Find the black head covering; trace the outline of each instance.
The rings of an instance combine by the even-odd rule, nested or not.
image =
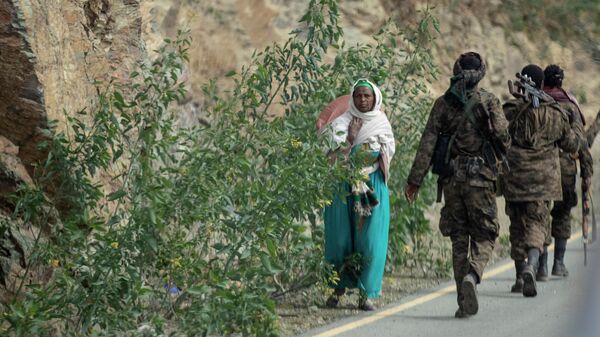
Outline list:
[[[481,55],[475,52],[467,52],[460,55],[456,61],[453,68],[453,74],[457,75],[461,73],[465,70],[474,70],[479,72],[481,78],[485,76],[486,69],[486,65]]]
[[[559,66],[555,64],[551,64],[544,69],[544,85],[551,87],[562,87],[562,82],[564,78],[564,71]]]
[[[542,69],[538,66],[534,64],[530,64],[526,66],[521,70],[521,75],[525,75],[532,79],[536,86],[536,88],[541,89],[542,85],[544,81],[544,73]]]
[[[463,57],[459,59],[459,64],[463,70],[475,70],[479,69],[481,65],[481,61],[479,57],[478,57],[473,53],[467,53]]]
[[[481,55],[475,52],[466,52],[468,53],[461,54],[454,64],[453,71],[454,76],[450,80],[450,87],[445,94],[445,98],[453,105],[459,107],[464,107],[468,100],[476,90],[477,83],[485,76],[486,70],[486,65]]]

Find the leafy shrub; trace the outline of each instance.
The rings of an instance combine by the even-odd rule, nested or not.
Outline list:
[[[275,44],[254,55],[252,63],[230,77],[234,84],[230,92],[221,93],[212,82],[204,87],[210,124],[177,128],[172,103],[186,95],[180,77],[188,57],[189,37],[184,33],[174,41],[166,40],[153,63],[140,62],[127,83],[111,82],[99,95],[96,107],[69,117],[66,130],[53,135],[48,158],[37,167],[37,187],[22,187],[17,194],[16,215],[36,227],[45,227],[57,208],[60,212],[58,221],[50,228],[50,240],[38,240],[29,264],[55,267],[49,283],[20,285],[15,291],[15,301],[4,306],[2,330],[18,335],[123,336],[170,335],[277,335],[275,300],[283,294],[330,279],[332,270],[323,260],[323,229],[319,210],[331,200],[334,186],[349,173],[339,165],[330,166],[322,151],[328,140],[315,135],[314,121],[327,102],[347,92],[354,79],[366,76],[381,86],[385,96],[385,107],[396,132],[398,152],[391,169],[392,215],[390,258],[391,266],[404,266],[404,248],[415,237],[430,231],[422,210],[431,202],[431,190],[423,189],[421,199],[415,206],[407,206],[400,195],[430,103],[424,79],[436,75],[428,45],[437,22],[427,11],[417,28],[400,27],[389,21],[374,37],[373,44],[344,45],[336,0],[311,0],[301,26],[285,43]]]

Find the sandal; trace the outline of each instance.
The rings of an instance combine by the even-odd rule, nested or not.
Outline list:
[[[368,299],[367,299],[359,305],[359,309],[363,310],[364,311],[372,311],[376,310],[376,308],[372,302]]]
[[[364,311],[372,311],[376,310],[376,308],[372,302],[370,301],[365,293],[361,291],[359,295],[359,297],[358,308]]]

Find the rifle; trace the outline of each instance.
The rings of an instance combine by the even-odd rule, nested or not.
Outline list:
[[[589,228],[590,222],[590,204],[592,203],[591,198],[591,191],[582,191],[582,227],[584,255],[584,266],[588,265],[587,264],[587,245],[590,241],[588,235]],[[592,214],[594,219],[592,219],[595,228],[595,214]]]
[[[531,102],[535,108],[539,107],[540,101],[547,102],[553,102],[554,100],[550,95],[546,93],[542,90],[535,87],[535,83],[529,76],[518,73],[516,75],[517,79],[518,80],[514,82],[508,79],[509,92],[516,98],[522,98],[527,102]]]

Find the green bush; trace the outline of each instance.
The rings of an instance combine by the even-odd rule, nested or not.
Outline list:
[[[250,64],[231,76],[233,90],[222,94],[211,81],[204,87],[210,124],[179,128],[172,104],[186,94],[179,77],[185,66],[190,40],[184,32],[174,41],[166,40],[153,63],[140,62],[127,83],[112,82],[104,86],[94,108],[69,117],[65,132],[50,131],[53,141],[46,144],[51,154],[36,169],[37,188],[24,186],[17,192],[15,216],[44,229],[54,219],[48,240],[36,240],[30,265],[54,267],[53,277],[45,284],[27,284],[23,281],[15,291],[15,300],[3,306],[3,332],[21,336],[40,335],[90,336],[219,335],[278,335],[275,300],[288,292],[328,281],[332,268],[323,261],[323,227],[319,211],[332,199],[334,185],[348,174],[344,166],[330,166],[322,150],[328,140],[315,134],[315,121],[320,110],[335,97],[345,94],[357,77],[368,77],[383,88],[385,109],[396,131],[397,151],[391,168],[392,218],[389,259],[391,268],[406,265],[404,247],[430,230],[422,211],[431,201],[431,189],[425,188],[418,204],[409,207],[400,196],[430,104],[425,81],[436,74],[430,52],[431,33],[437,29],[437,21],[426,11],[418,27],[400,27],[389,21],[374,37],[373,44],[344,45],[336,0],[311,0],[301,25],[284,44],[275,44],[255,54]]]

